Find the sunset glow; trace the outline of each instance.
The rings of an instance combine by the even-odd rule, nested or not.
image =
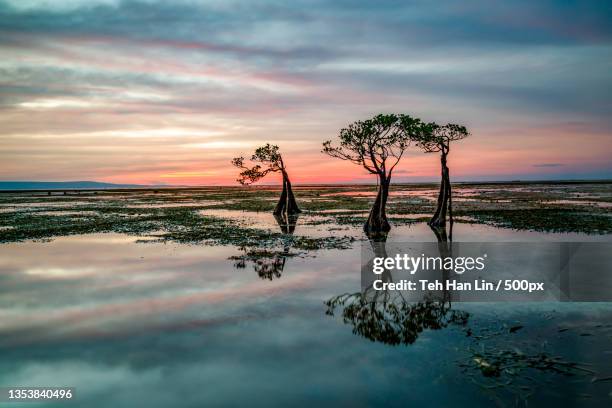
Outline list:
[[[30,0],[0,0],[0,142],[1,180],[93,180],[118,183],[193,185],[234,184],[238,172],[230,164],[231,157],[251,154],[255,147],[269,142],[280,146],[294,183],[358,183],[375,181],[361,169],[320,154],[322,141],[335,138],[342,127],[381,112],[407,113],[429,121],[462,123],[468,127],[472,136],[453,147],[450,157],[454,180],[579,179],[612,178],[611,102],[612,37],[609,7],[565,10],[558,1],[499,5],[484,16],[478,11],[487,6],[483,1],[420,3],[383,2],[357,3],[306,1],[285,2],[235,1],[141,1],[101,0],[57,2]],[[413,149],[395,173],[395,182],[438,180],[439,159]]]

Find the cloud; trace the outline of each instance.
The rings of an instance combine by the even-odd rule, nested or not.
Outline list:
[[[415,171],[408,170],[404,169],[395,170],[393,174],[396,176],[409,175],[416,173]]]
[[[0,0],[0,157],[6,174],[32,178],[53,167],[53,177],[72,180],[74,171],[97,177],[107,174],[136,181],[141,177],[159,180],[164,170],[126,173],[131,169],[150,168],[156,160],[167,164],[177,158],[190,161],[185,173],[208,171],[192,168],[199,154],[230,155],[232,149],[249,148],[262,141],[281,142],[301,170],[312,175],[326,162],[318,153],[321,140],[332,138],[348,123],[382,112],[406,112],[428,120],[463,123],[474,131],[463,158],[478,148],[507,156],[505,174],[514,166],[538,170],[549,166],[530,165],[543,160],[568,161],[559,147],[551,158],[528,152],[523,146],[544,145],[556,136],[538,132],[545,125],[554,124],[568,138],[581,137],[583,166],[600,166],[606,145],[602,147],[602,136],[612,133],[611,78],[609,72],[612,50],[611,8],[603,3],[568,3],[561,1],[490,3],[483,0],[429,2],[296,0],[292,2],[248,0],[210,1],[103,0],[54,2],[47,0]],[[478,159],[479,166],[498,168],[493,159]],[[147,155],[134,155],[134,149],[146,150]],[[320,177],[335,177],[333,169]],[[564,127],[571,122],[582,127]]]
[[[531,166],[538,168],[552,168],[561,167],[565,166],[565,164],[559,163],[540,163],[538,164],[534,164]]]

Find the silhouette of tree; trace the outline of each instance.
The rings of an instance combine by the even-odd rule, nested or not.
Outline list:
[[[447,158],[450,151],[450,146],[451,142],[463,139],[470,135],[465,126],[453,124],[449,124],[442,126],[434,124],[430,124],[431,130],[429,133],[422,133],[417,143],[425,152],[430,153],[440,152],[441,165],[441,181],[436,210],[429,224],[435,227],[445,227],[446,223],[447,213],[452,228],[453,217],[452,212],[452,193]]]
[[[360,165],[370,173],[377,175],[378,187],[378,193],[364,228],[365,233],[382,233],[390,231],[390,226],[386,216],[386,206],[392,174],[394,169],[400,161],[405,151],[413,138],[424,138],[421,134],[427,130],[425,125],[418,119],[407,115],[385,114],[379,114],[371,119],[356,122],[341,130],[339,136],[340,146],[333,146],[331,141],[324,142],[322,152],[330,156],[351,162]]]
[[[243,185],[248,185],[256,182],[263,178],[270,173],[278,172],[282,173],[283,187],[280,199],[273,212],[276,215],[286,214],[293,215],[301,212],[296,202],[288,175],[286,170],[286,166],[279,151],[279,147],[268,143],[264,146],[258,147],[255,151],[250,160],[256,164],[249,167],[245,163],[244,157],[237,157],[232,160],[232,164],[242,170],[237,181]]]
[[[228,259],[234,260],[234,267],[240,269],[246,268],[247,262],[252,263],[253,268],[260,278],[270,280],[281,278],[288,257],[298,256],[298,253],[292,252],[289,244],[286,240],[282,250],[269,250],[249,249],[245,247],[239,248],[244,254],[237,256],[233,256]],[[294,233],[300,214],[292,215],[281,214],[283,215],[273,215],[277,222],[282,233],[290,235]]]
[[[258,275],[261,279],[265,279],[272,280],[276,278],[280,278],[284,269],[287,257],[279,253],[278,253],[268,259],[262,258],[256,260],[253,266]]]
[[[244,252],[242,255],[234,256],[228,258],[234,261],[234,267],[238,269],[243,269],[247,267],[247,263],[251,263],[254,270],[261,279],[268,280],[277,279],[281,277],[288,257],[296,256],[296,254],[289,251],[289,247],[285,246],[282,251],[280,250],[249,250],[246,248],[239,248]]]
[[[346,294],[335,297],[326,302],[327,309],[326,314],[333,316],[336,308],[341,307],[344,322],[353,326],[353,333],[373,341],[391,345],[412,344],[424,329],[438,330],[446,327],[450,324],[465,325],[470,317],[467,312],[452,310],[450,302],[444,302],[436,300],[429,300],[413,303],[404,302],[399,296],[392,301],[378,302],[359,292],[352,294]]]

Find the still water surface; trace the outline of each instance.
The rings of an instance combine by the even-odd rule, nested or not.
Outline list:
[[[250,265],[239,269],[229,257],[242,253],[237,247],[143,243],[124,235],[100,234],[57,238],[50,242],[29,242],[0,245],[0,386],[74,386],[79,407],[197,407],[215,405],[285,405],[298,406],[352,404],[359,406],[515,406],[517,396],[502,389],[482,389],[479,376],[466,371],[460,363],[472,361],[466,350],[472,346],[464,328],[451,326],[445,329],[424,331],[412,345],[389,346],[353,334],[350,325],[344,324],[341,317],[326,316],[324,302],[333,296],[360,291],[360,243],[347,250],[322,250],[312,256],[286,258],[281,276],[262,280]],[[524,327],[503,343],[520,350],[542,349],[565,360],[583,363],[595,374],[568,377],[547,372],[533,372],[525,387],[534,387],[529,406],[603,406],[612,402],[612,382],[596,380],[612,375],[612,304],[533,303],[529,304],[471,304],[456,305],[471,314],[470,323],[475,328],[520,325]],[[456,224],[454,241],[610,241],[610,236],[521,232],[478,225]],[[425,224],[394,227],[388,241],[435,241],[435,237]],[[317,226],[298,225],[296,234],[320,235]],[[351,227],[339,233],[360,235],[359,229]]]

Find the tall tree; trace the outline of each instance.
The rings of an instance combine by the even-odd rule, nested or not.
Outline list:
[[[432,218],[429,222],[429,226],[445,228],[446,224],[447,214],[452,228],[453,219],[452,210],[452,195],[448,164],[447,163],[451,142],[458,141],[470,135],[465,126],[454,124],[449,124],[442,126],[435,124],[430,124],[430,132],[422,133],[417,143],[426,153],[432,153],[439,152],[441,163],[441,181],[436,210]]]
[[[296,202],[292,189],[286,167],[277,145],[270,145],[269,143],[264,146],[258,147],[255,152],[251,157],[251,161],[255,163],[249,166],[245,165],[245,161],[244,157],[237,157],[232,160],[232,164],[242,170],[237,181],[243,185],[248,185],[258,181],[270,173],[279,172],[282,174],[283,187],[280,199],[273,212],[276,215],[293,215],[301,212]]]
[[[407,115],[385,114],[379,114],[371,119],[356,122],[341,130],[339,136],[339,146],[333,146],[331,141],[324,142],[322,152],[332,157],[352,162],[365,168],[368,172],[377,176],[378,186],[378,193],[368,218],[364,226],[364,230],[369,236],[388,232],[391,228],[386,216],[386,207],[393,170],[398,164],[413,138],[421,137],[426,127],[420,120]]]

